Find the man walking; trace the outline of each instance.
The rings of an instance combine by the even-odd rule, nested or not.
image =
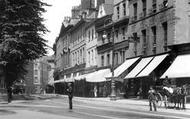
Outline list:
[[[150,89],[148,92],[149,95],[148,96],[149,101],[150,111],[152,111],[152,107],[153,105],[154,111],[157,111],[156,104],[156,100],[155,91],[151,86]]]
[[[187,108],[185,107],[186,101],[186,93],[187,95],[186,89],[184,84],[181,89],[181,94],[182,98],[181,96],[182,100],[182,109],[183,109]]]
[[[12,99],[12,88],[13,87],[9,86],[7,87],[7,91],[8,103],[11,103]]]
[[[72,83],[68,83],[67,94],[68,92],[69,104],[69,109],[72,109],[72,102],[73,94],[73,90]]]

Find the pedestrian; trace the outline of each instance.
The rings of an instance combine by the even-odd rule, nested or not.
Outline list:
[[[156,102],[156,100],[155,91],[152,87],[151,85],[149,92],[148,90],[148,97],[149,101],[150,111],[152,111],[152,107],[153,105],[154,111],[157,111]]]
[[[95,85],[94,88],[94,97],[97,97],[97,93],[98,89],[97,91],[97,85]]]
[[[69,102],[69,109],[72,109],[72,102],[73,94],[73,90],[72,83],[68,83],[67,94],[68,94]]]
[[[185,107],[186,101],[186,96],[187,92],[184,84],[181,89],[181,96],[182,100],[181,98],[182,102],[182,109],[183,109],[187,108]]]
[[[13,87],[9,86],[7,88],[7,94],[8,102],[9,104],[12,100],[12,88]]]

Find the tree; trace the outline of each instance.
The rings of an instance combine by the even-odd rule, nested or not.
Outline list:
[[[26,72],[25,67],[25,65],[29,62],[27,61],[35,60],[35,59],[45,55],[46,53],[46,41],[43,37],[43,33],[44,34],[48,31],[43,23],[44,19],[42,17],[42,13],[46,11],[45,10],[44,7],[49,5],[39,0],[0,0],[0,62],[1,66],[3,69],[5,77],[5,82],[7,85],[7,87],[11,86],[15,80],[21,79]]]

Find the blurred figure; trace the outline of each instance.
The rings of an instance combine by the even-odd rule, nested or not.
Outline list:
[[[148,92],[149,95],[148,96],[149,101],[150,111],[152,111],[152,105],[153,107],[155,112],[156,110],[157,112],[156,101],[155,91],[151,86],[150,89]]]
[[[97,97],[97,90],[98,92],[97,87],[95,84],[94,89],[94,97]]]
[[[69,104],[69,109],[72,109],[72,102],[73,94],[73,90],[72,83],[68,83],[67,94],[68,92]]]
[[[8,102],[9,104],[12,100],[12,87],[10,86],[7,87],[7,92]]]
[[[186,105],[186,98],[187,92],[184,84],[181,89],[182,103],[182,109],[185,109],[186,108],[185,103]]]

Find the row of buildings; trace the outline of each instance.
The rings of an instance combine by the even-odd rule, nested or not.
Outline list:
[[[98,92],[99,96],[106,96],[110,94],[110,77],[115,77],[112,83],[114,82],[117,95],[123,94],[126,96],[136,96],[141,89],[144,97],[146,97],[148,89],[152,85],[162,85],[165,77],[168,77],[171,85],[181,86],[183,84],[187,84],[190,82],[186,79],[190,78],[189,67],[184,65],[190,65],[188,61],[189,60],[190,42],[190,18],[189,14],[190,6],[189,0],[81,0],[81,5],[73,7],[71,11],[72,13],[71,17],[65,17],[58,37],[56,38],[54,46],[55,56],[55,64],[54,81],[57,93],[65,93],[64,89],[65,85],[64,82],[75,82],[75,95],[82,96],[93,96],[94,87],[98,87]]]

